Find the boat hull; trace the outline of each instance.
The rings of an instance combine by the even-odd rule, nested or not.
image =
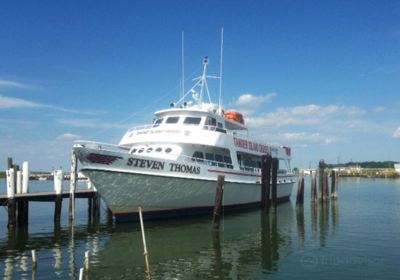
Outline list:
[[[118,222],[125,221],[129,221],[137,219],[137,213],[139,205],[143,208],[144,218],[149,219],[170,218],[174,217],[212,213],[214,204],[216,185],[216,180],[210,180],[195,178],[188,178],[137,173],[87,168],[81,171],[89,178],[113,213]],[[240,209],[259,206],[261,198],[260,183],[253,183],[235,182],[226,180],[224,184],[224,193],[223,202],[224,210],[229,210]],[[292,191],[293,183],[278,183],[277,191],[278,201],[287,201]]]

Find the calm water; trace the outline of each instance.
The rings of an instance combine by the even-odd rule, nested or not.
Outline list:
[[[383,279],[399,279],[400,271],[400,180],[344,178],[340,180],[338,201],[324,206],[312,207],[309,202],[309,184],[306,180],[306,197],[303,209],[296,209],[293,201],[278,206],[276,214],[263,215],[259,210],[224,215],[219,235],[212,234],[210,217],[205,217],[175,221],[145,222],[151,272],[154,279]],[[9,232],[6,227],[6,208],[0,210],[0,273],[4,279],[32,279],[30,249],[37,249],[38,266],[35,273],[36,279],[76,279],[83,262],[84,251],[90,250],[91,264],[87,279],[145,279],[143,267],[143,251],[138,224],[106,224],[104,206],[100,222],[90,221],[87,217],[87,200],[77,199],[77,218],[72,229],[66,221],[68,201],[64,199],[61,227],[55,229],[52,223],[54,203],[30,203],[29,229]],[[48,190],[52,188],[52,182],[31,182],[31,191]],[[0,190],[5,190],[3,181]]]

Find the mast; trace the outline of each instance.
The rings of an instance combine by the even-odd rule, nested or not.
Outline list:
[[[182,78],[181,85],[182,89],[181,90],[181,97],[183,100],[184,101],[185,90],[184,81],[185,78],[184,73],[184,31],[182,31],[181,40],[181,59],[182,75],[181,80]]]
[[[218,104],[220,109],[221,109],[221,105],[222,87],[222,79],[223,61],[223,35],[224,37],[223,30],[223,26],[221,29],[221,41],[220,58],[220,67],[219,84],[219,102]]]

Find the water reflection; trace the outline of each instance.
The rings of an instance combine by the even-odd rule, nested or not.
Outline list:
[[[183,279],[203,279],[262,278],[264,274],[270,274],[279,271],[280,259],[293,253],[292,232],[296,234],[299,248],[303,249],[307,247],[306,236],[310,234],[313,240],[319,240],[320,246],[326,246],[330,223],[334,232],[337,222],[337,205],[334,201],[329,204],[313,203],[310,207],[295,207],[289,203],[280,205],[277,211],[264,212],[259,210],[227,215],[222,219],[223,227],[219,232],[213,232],[210,217],[205,217],[177,220],[146,222],[146,236],[150,262],[150,267],[154,279],[176,278]],[[138,224],[111,224],[105,220],[102,224],[98,219],[89,219],[86,225],[70,225],[65,227],[55,224],[53,233],[28,235],[28,228],[9,231],[7,240],[0,240],[0,259],[4,266],[4,279],[23,278],[32,278],[31,273],[36,273],[40,279],[76,279],[83,264],[84,252],[90,250],[90,269],[85,275],[85,279],[144,279],[144,261],[141,234]],[[32,270],[29,250],[37,248],[38,262],[37,271]],[[311,228],[310,233],[305,226],[305,213],[309,208],[311,219]]]

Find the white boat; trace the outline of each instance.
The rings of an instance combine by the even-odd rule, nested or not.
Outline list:
[[[261,156],[267,154],[279,159],[277,189],[278,201],[288,200],[294,183],[294,177],[290,165],[290,147],[275,146],[255,141],[250,137],[242,115],[235,111],[224,111],[219,104],[212,103],[208,90],[206,70],[208,61],[206,57],[203,62],[203,72],[193,87],[176,104],[172,103],[169,108],[155,112],[155,119],[151,124],[132,128],[127,131],[118,145],[84,141],[78,141],[74,144],[73,149],[82,166],[81,172],[89,178],[111,210],[117,221],[130,220],[137,216],[138,207],[142,206],[144,218],[171,217],[212,212],[215,197],[216,183],[218,175],[225,175],[223,206],[225,210],[260,205],[261,195]],[[204,93],[208,94],[208,102],[203,101]],[[192,95],[193,100],[186,102],[187,95]]]

